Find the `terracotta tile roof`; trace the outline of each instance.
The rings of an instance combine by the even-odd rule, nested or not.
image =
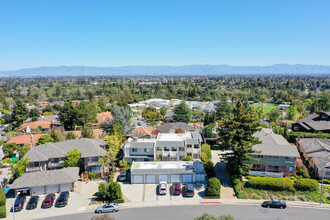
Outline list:
[[[59,126],[62,124],[58,123],[53,123],[49,121],[45,121],[39,122],[41,121],[34,121],[36,122],[31,122],[22,124],[19,130],[23,130],[27,128],[28,125],[31,128],[29,129],[34,129],[34,130],[38,128],[40,126],[44,129],[49,129],[53,127],[54,126]]]
[[[108,112],[97,113],[97,121],[99,122],[95,123],[87,123],[87,125],[99,126],[100,125],[105,122],[113,120],[114,116],[113,117],[112,113],[107,111]]]
[[[136,127],[133,132],[132,134],[128,135],[129,136],[141,138],[142,137],[148,136],[152,136],[152,132],[154,129],[154,128],[150,126],[151,127]]]
[[[101,129],[93,129],[93,134],[95,139],[97,139],[107,134]],[[81,132],[83,131],[79,130],[77,130],[75,131],[70,131],[74,133],[77,135],[77,138],[81,138]],[[65,133],[64,131],[64,136],[66,136],[68,132],[71,132],[69,131],[67,131]]]
[[[30,145],[31,143],[30,135],[18,135],[20,136],[16,136],[12,138],[8,141],[5,143],[15,143],[19,145]],[[37,140],[44,134],[34,134],[32,135],[33,145],[36,146]]]

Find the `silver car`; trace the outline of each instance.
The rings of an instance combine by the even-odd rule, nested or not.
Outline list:
[[[159,184],[159,194],[162,195],[166,195],[167,191],[167,182],[163,181],[162,180]]]
[[[102,205],[104,206],[100,206],[94,211],[97,213],[101,213],[114,212],[118,212],[119,210],[119,205],[115,203],[111,203],[107,204]]]

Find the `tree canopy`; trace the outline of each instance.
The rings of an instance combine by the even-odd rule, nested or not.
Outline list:
[[[180,122],[184,122],[188,123],[190,121],[192,114],[192,112],[188,105],[183,101],[181,103],[175,106],[173,110],[174,114],[174,117],[175,121]]]

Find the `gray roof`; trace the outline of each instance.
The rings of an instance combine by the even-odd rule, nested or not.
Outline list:
[[[21,176],[22,177],[17,178],[11,186],[10,188],[13,189],[25,188],[32,187],[50,185],[59,184],[72,183],[77,181],[79,177],[79,167],[70,167],[66,168],[54,170],[50,170],[37,172],[26,173]]]
[[[67,152],[77,148],[81,154],[81,158],[94,157],[98,157],[106,155],[106,151],[101,147],[106,146],[106,142],[101,139],[91,139],[84,138],[80,139],[76,139],[60,142],[54,143],[48,143],[41,145],[36,146],[29,151],[27,153],[24,157],[29,158],[29,162],[47,161],[51,158],[62,158],[67,156]]]
[[[153,148],[155,143],[156,142],[144,141],[131,141],[130,143],[130,147],[133,148]]]
[[[262,130],[254,134],[254,136],[259,138],[262,143],[253,146],[253,149],[257,151],[261,151],[260,154],[263,155],[273,156],[294,157],[300,157],[299,153],[295,145],[292,145],[288,143],[288,142],[283,136],[275,134],[271,129],[262,128]],[[255,153],[253,154],[257,154],[259,153]]]
[[[314,158],[314,161],[317,167],[319,168],[323,167],[324,163],[330,162],[330,139],[326,139],[308,138],[300,138],[299,143],[299,145],[303,148],[306,153],[308,157],[310,157]]]
[[[307,130],[311,130],[312,129],[318,131],[330,130],[330,123],[329,119],[322,118],[320,115],[324,114],[330,116],[330,113],[328,112],[321,112],[320,114],[314,113],[298,121],[297,123]]]
[[[195,128],[185,123],[181,122],[175,122],[173,123],[168,123],[163,125],[159,125],[157,129],[160,130],[161,133],[168,133],[176,129],[182,128],[181,129],[184,131],[194,131],[195,129]]]
[[[157,146],[162,147],[184,147],[185,145],[184,146],[184,141],[159,141],[158,139],[157,144]]]

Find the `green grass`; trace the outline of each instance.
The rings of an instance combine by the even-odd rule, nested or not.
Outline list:
[[[264,113],[265,114],[269,113],[272,109],[277,108],[277,105],[276,104],[264,103],[264,108],[263,106]],[[263,107],[262,106],[262,105],[257,104],[253,104],[252,107],[256,109],[259,108]]]

